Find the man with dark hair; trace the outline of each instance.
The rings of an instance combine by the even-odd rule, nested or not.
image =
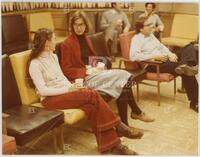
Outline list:
[[[146,17],[148,20],[148,22],[152,23],[153,28],[153,32],[155,36],[159,39],[160,39],[160,31],[161,33],[164,29],[164,25],[163,23],[157,14],[155,14],[156,3],[155,5],[155,3],[147,2],[149,3],[145,3],[145,12],[139,16],[142,17]]]
[[[156,8],[156,4],[152,2],[148,2],[146,3],[145,4],[145,8],[146,8],[150,5],[152,5],[152,8],[155,9]]]
[[[179,74],[182,78],[184,86],[185,87],[188,98],[190,101],[190,108],[191,108],[198,112],[198,84],[196,79],[195,76],[198,72],[198,70],[189,65],[188,60],[192,61],[193,59],[195,62],[196,58],[195,57],[191,58],[187,51],[181,51],[180,56],[178,57],[173,53],[158,40],[152,33],[152,23],[148,23],[150,22],[144,18],[140,18],[136,23],[136,32],[137,34],[133,37],[131,41],[130,52],[129,56],[131,61],[133,61],[156,60],[161,61],[160,68],[160,72],[163,73],[169,73],[175,76]],[[147,71],[152,72],[156,72],[156,68],[155,66],[147,65],[143,65],[143,66]],[[183,65],[184,62],[184,67]]]
[[[118,38],[120,33],[124,32],[124,33],[129,31],[130,27],[130,23],[129,22],[126,14],[121,10],[122,4],[123,3],[117,3],[113,2],[112,4],[111,2],[112,8],[112,9],[103,13],[100,23],[100,29],[105,32],[105,34],[106,40],[110,49],[112,55],[116,56],[118,52]]]

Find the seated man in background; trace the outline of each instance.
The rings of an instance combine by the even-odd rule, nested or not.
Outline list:
[[[124,32],[124,33],[129,31],[130,27],[130,23],[129,22],[126,14],[121,10],[122,4],[123,3],[111,3],[113,9],[105,12],[103,14],[100,23],[100,29],[105,32],[105,37],[111,52],[111,56],[112,55],[116,56],[118,52],[118,38],[120,33]]]
[[[160,31],[161,33],[164,29],[164,25],[159,16],[156,14],[155,13],[156,4],[154,3],[145,3],[145,12],[139,16],[141,17],[145,17],[147,18],[149,23],[152,23],[153,28],[153,32],[156,38],[160,39]]]
[[[91,41],[87,38],[86,34],[89,29],[88,20],[84,12],[76,11],[71,19],[71,27],[72,33],[64,42],[61,46],[61,67],[64,74],[68,79],[73,82],[76,78],[83,78],[85,86],[92,88],[98,91],[104,92],[117,99],[116,101],[119,112],[122,122],[128,125],[127,112],[128,108],[126,107],[129,105],[132,111],[131,118],[138,119],[143,121],[148,122],[154,121],[155,120],[148,116],[143,112],[142,112],[135,101],[132,91],[133,80],[134,76],[130,73],[124,70],[118,69],[112,69],[108,70],[104,69],[99,70],[98,68],[94,67],[88,69],[85,67],[89,64],[88,60],[89,56],[95,56],[95,52]],[[138,133],[136,134],[139,136],[142,134]]]
[[[169,73],[175,76],[178,74],[180,74],[182,78],[184,86],[185,87],[188,98],[190,101],[190,108],[191,108],[198,112],[198,85],[197,81],[195,77],[198,71],[193,69],[193,66],[189,65],[182,65],[189,63],[186,61],[190,60],[191,62],[191,56],[187,54],[189,53],[186,51],[182,51],[182,52],[178,58],[174,53],[173,53],[158,40],[152,33],[152,25],[147,19],[147,18],[142,17],[136,22],[136,26],[135,26],[137,34],[133,37],[131,41],[130,52],[129,57],[130,55],[130,60],[135,61],[153,60],[157,60],[162,62],[160,65],[160,72],[163,73]],[[155,66],[147,65],[142,65],[147,71],[152,72],[156,72],[156,68]],[[194,62],[196,59],[194,56],[193,58]],[[178,73],[176,71],[183,71]]]

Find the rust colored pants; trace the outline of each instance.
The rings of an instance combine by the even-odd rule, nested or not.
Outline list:
[[[114,127],[120,123],[120,119],[114,114],[108,105],[95,90],[89,89],[82,89],[80,90],[56,96],[49,96],[45,98],[42,102],[42,103],[46,108],[51,109],[72,109],[77,108],[83,110],[86,114],[94,133],[95,133],[99,151],[102,152],[109,150],[120,143],[120,139],[117,134],[114,128]]]

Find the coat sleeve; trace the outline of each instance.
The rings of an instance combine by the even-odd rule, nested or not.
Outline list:
[[[85,78],[86,74],[86,68],[81,67],[79,68],[80,67],[75,67],[75,65],[73,65],[72,60],[73,58],[72,53],[73,53],[69,45],[63,44],[61,46],[61,68],[64,74],[68,79],[73,80],[77,78]]]

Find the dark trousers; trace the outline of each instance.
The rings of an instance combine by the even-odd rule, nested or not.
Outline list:
[[[185,87],[188,99],[192,102],[189,104],[194,105],[192,104],[197,104],[198,100],[198,84],[196,79],[195,76],[191,76],[181,75],[184,87]],[[166,62],[161,64],[160,67],[160,73],[169,73],[175,76],[178,75],[175,72],[175,68],[180,64],[178,63],[168,61]],[[154,66],[148,66],[146,70],[149,72],[156,72],[156,67]]]
[[[180,49],[181,50],[177,52],[177,53],[179,60],[179,64],[186,64],[190,66],[193,66],[198,64],[198,49],[196,48],[195,47],[192,43],[189,44]]]
[[[141,114],[142,111],[141,111],[136,102],[133,95],[132,88],[132,87],[134,83],[134,78],[135,77],[131,76],[123,88],[123,89],[120,96],[116,101],[120,117],[122,122],[126,124],[127,125],[128,125],[127,114],[128,105],[129,105],[133,113],[137,114],[137,115]]]

